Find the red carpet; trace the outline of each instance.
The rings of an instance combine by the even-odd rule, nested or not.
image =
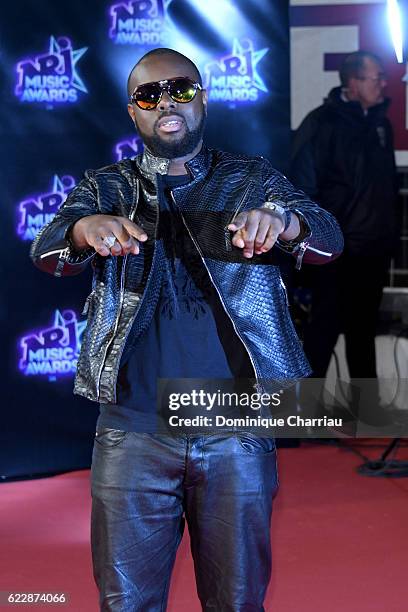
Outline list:
[[[406,612],[408,608],[408,479],[391,480],[365,477],[355,474],[355,467],[362,462],[353,452],[331,446],[305,446],[300,449],[280,449],[279,458],[281,488],[275,503],[272,544],[274,557],[274,571],[266,603],[266,612]],[[69,603],[58,609],[79,612],[98,612],[97,593],[92,579],[89,545],[89,520],[90,504],[88,472],[73,472],[62,476],[0,485],[1,503],[0,510],[1,540],[0,565],[0,591],[31,592],[64,592],[69,594]],[[168,612],[201,612],[195,592],[192,563],[186,536],[179,550],[173,581]],[[375,457],[381,453],[379,448],[367,448],[374,441],[364,441],[363,453]],[[35,605],[35,610],[47,612],[56,606]],[[407,447],[398,451],[398,457],[408,459]]]

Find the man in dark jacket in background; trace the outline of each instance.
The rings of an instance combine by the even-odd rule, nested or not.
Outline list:
[[[325,266],[307,270],[308,280],[312,289],[312,304],[311,319],[305,330],[304,349],[317,379],[325,377],[339,333],[344,332],[346,343],[346,357],[351,378],[376,378],[375,337],[377,317],[396,236],[395,206],[396,202],[396,176],[393,145],[392,129],[386,113],[390,101],[383,95],[386,79],[380,59],[370,52],[357,51],[346,57],[340,69],[341,86],[332,89],[323,105],[309,113],[295,133],[291,173],[292,181],[321,205],[336,216],[344,233],[345,247],[343,254],[338,260]]]

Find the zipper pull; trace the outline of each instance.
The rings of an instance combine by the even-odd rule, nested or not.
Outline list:
[[[304,254],[307,249],[307,243],[303,242],[301,242],[299,246],[299,247],[296,260],[296,264],[295,269],[300,271],[301,267]]]
[[[224,233],[225,247],[228,252],[231,252],[232,250],[231,232],[230,231],[226,226],[224,229]]]
[[[85,301],[82,313],[83,316],[87,315],[89,310],[90,303],[92,298],[95,293],[96,289],[96,287],[95,286],[87,297]]]
[[[67,259],[70,252],[70,248],[69,246],[60,252],[60,254],[54,274],[54,276],[59,277],[61,277],[66,260]]]
[[[86,299],[82,312],[82,316],[86,316],[87,315],[89,310],[89,306],[91,295],[89,295]]]

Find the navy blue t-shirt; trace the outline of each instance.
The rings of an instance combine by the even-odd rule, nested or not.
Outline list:
[[[101,404],[98,426],[109,427],[131,431],[148,431],[154,425],[157,408],[157,379],[179,379],[183,378],[220,379],[243,377],[253,378],[253,372],[247,352],[234,330],[231,323],[211,282],[207,271],[197,251],[191,247],[191,240],[168,195],[168,189],[188,183],[189,175],[163,177],[166,206],[171,213],[168,218],[173,227],[165,234],[172,243],[166,245],[166,269],[158,303],[151,325],[134,343],[132,350],[120,368],[117,386],[117,405]],[[184,248],[189,241],[189,248]]]

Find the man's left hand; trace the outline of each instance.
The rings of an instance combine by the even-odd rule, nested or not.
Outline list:
[[[270,250],[276,242],[279,236],[284,230],[284,225],[281,219],[266,209],[253,209],[238,214],[234,221],[228,225],[228,229],[235,233],[232,239],[232,244],[239,248],[243,248],[243,255],[250,259],[254,254],[261,254]]]

